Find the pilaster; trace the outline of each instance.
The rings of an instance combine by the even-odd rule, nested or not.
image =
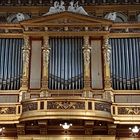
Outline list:
[[[103,50],[104,64],[104,89],[107,90],[111,90],[112,89],[111,84],[110,69],[110,65],[111,57],[110,59],[111,55],[111,46],[109,44],[109,40],[108,36],[104,36],[103,46]]]
[[[27,90],[28,89],[29,75],[29,60],[30,52],[29,37],[28,36],[24,36],[24,40],[23,53],[23,72],[22,81],[21,90]]]
[[[90,87],[91,83],[91,79],[90,72],[91,74],[90,70],[91,56],[91,48],[89,42],[89,36],[84,36],[84,44],[83,48],[84,60],[84,89],[86,90],[90,90],[91,86]]]
[[[47,90],[48,88],[48,72],[49,58],[50,53],[49,42],[48,44],[49,39],[48,36],[44,36],[43,41],[44,39],[44,43],[42,49],[42,51],[43,55],[42,53],[43,57],[43,62],[42,77],[42,88],[43,90]]]

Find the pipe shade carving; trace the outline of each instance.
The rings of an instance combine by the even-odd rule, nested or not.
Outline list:
[[[3,90],[16,90],[20,88],[20,82],[22,75],[22,53],[23,39],[11,38],[1,38],[0,41],[0,89]]]

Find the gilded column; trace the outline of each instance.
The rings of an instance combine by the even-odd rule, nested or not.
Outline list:
[[[49,45],[49,41],[48,43],[49,39],[46,35],[44,38],[44,43],[42,48],[43,58],[43,62],[42,77],[42,89],[48,89],[48,72],[49,58],[50,50]]]
[[[29,37],[27,36],[25,36],[24,39],[23,54],[23,69],[22,84],[21,89],[23,90],[27,90],[28,88],[29,74],[29,58],[30,52]]]
[[[83,53],[84,55],[84,88],[86,89],[90,89],[90,83],[91,85],[90,81],[91,83],[90,72],[90,68],[91,54],[91,48],[89,42],[89,36],[85,36],[84,39]]]
[[[111,88],[111,84],[110,69],[110,64],[111,58],[110,60],[111,54],[111,46],[109,44],[109,40],[108,36],[105,36],[104,39],[103,49],[104,61],[104,86],[105,90],[109,90],[113,88]]]

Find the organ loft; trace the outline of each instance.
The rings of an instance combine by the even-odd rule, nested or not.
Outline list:
[[[0,139],[5,140],[99,140],[140,140],[140,47],[140,0],[89,0],[69,1],[65,0],[61,1],[45,0],[1,0],[0,3]]]

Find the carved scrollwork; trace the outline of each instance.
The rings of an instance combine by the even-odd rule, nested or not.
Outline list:
[[[90,75],[90,60],[91,48],[89,44],[89,36],[85,36],[84,39],[83,53],[84,55],[84,69],[85,77],[88,77],[89,79]]]
[[[23,112],[30,111],[37,110],[37,102],[32,102],[34,103],[24,103],[22,107],[23,107],[22,110]]]
[[[28,76],[29,64],[29,53],[30,53],[29,49],[30,51],[29,46],[29,37],[25,36],[27,37],[24,37],[24,41],[23,52],[23,76],[29,77]]]
[[[85,103],[83,102],[78,102],[64,101],[48,101],[47,108],[50,109],[85,109]]]
[[[91,48],[89,44],[89,37],[87,36],[85,37],[84,38],[84,44],[83,48],[84,58],[84,62],[85,66],[89,66],[90,62],[90,56]]]
[[[104,49],[105,61],[106,63],[110,63],[111,51],[111,46],[109,44],[109,38],[105,38],[104,41]]]
[[[43,50],[43,75],[46,76],[47,76],[47,72],[48,74],[47,69],[48,71],[49,58],[50,50],[48,41],[49,41],[47,36],[45,37],[44,38],[44,44],[42,48]]]
[[[140,107],[118,107],[118,114],[123,115],[140,115]]]
[[[111,113],[111,105],[108,103],[97,103],[96,101],[95,106],[95,110],[103,111]]]
[[[0,107],[0,114],[16,114],[16,107]]]

